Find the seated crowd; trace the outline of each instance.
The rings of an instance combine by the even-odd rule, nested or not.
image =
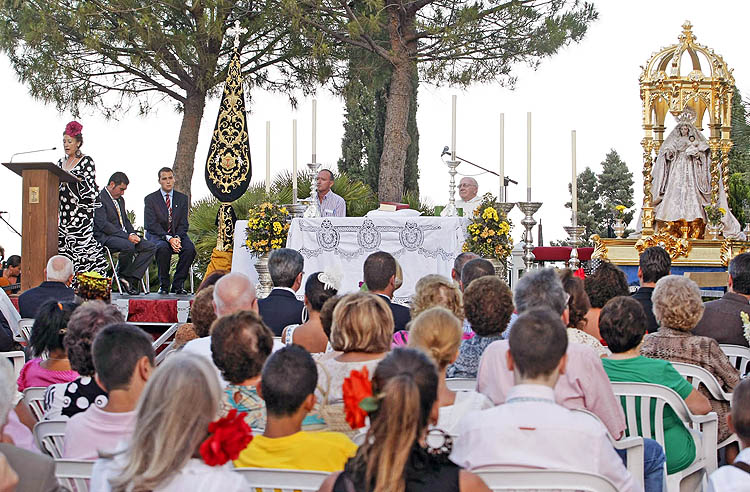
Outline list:
[[[672,389],[694,417],[716,412],[721,466],[706,481],[711,491],[750,490],[750,386],[718,344],[741,341],[744,328],[739,312],[750,312],[750,252],[736,256],[729,265],[729,291],[722,299],[703,304],[697,285],[690,278],[670,274],[669,254],[659,247],[644,250],[637,273],[642,287],[631,297],[625,272],[605,261],[583,279],[574,271],[545,268],[525,273],[511,291],[488,261],[466,252],[457,257],[450,278],[429,274],[417,282],[409,309],[393,300],[404,274],[394,256],[376,251],[364,262],[361,292],[342,293],[338,272],[311,272],[303,285],[303,256],[290,249],[275,250],[268,262],[274,290],[259,301],[253,284],[242,272],[214,272],[203,281],[191,307],[191,323],[182,326],[158,367],[152,335],[125,321],[116,307],[98,300],[83,301],[70,292],[71,266],[57,256],[49,259],[46,282],[24,294],[21,310],[34,310],[27,360],[15,381],[10,364],[0,364],[0,419],[4,428],[0,454],[0,488],[15,482],[18,490],[56,490],[53,461],[38,451],[31,434],[37,420],[20,394],[29,388],[45,388],[42,419],[65,421],[61,457],[95,461],[90,487],[94,491],[248,491],[248,481],[233,468],[295,469],[330,472],[320,491],[489,491],[481,475],[485,467],[568,470],[603,475],[620,491],[663,491],[669,477],[688,469],[701,454],[701,433],[686,423],[672,407],[633,428],[616,388],[623,383],[649,383]],[[614,443],[645,429],[652,429],[643,439],[643,476],[633,477],[626,451]],[[706,369],[733,401],[721,400],[703,385],[695,387],[678,372],[683,363]]]

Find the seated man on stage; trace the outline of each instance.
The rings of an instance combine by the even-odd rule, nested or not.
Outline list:
[[[331,189],[334,183],[334,175],[329,169],[323,169],[317,174],[316,181],[316,192],[315,197],[317,206],[321,217],[346,217],[346,203],[342,197],[334,193]]]
[[[129,184],[129,178],[122,172],[115,172],[109,179],[107,186],[100,192],[99,197],[102,206],[95,210],[93,235],[98,242],[112,251],[120,253],[119,258],[118,275],[123,288],[129,295],[137,295],[139,291],[139,283],[151,262],[156,250],[155,244],[149,241],[144,240],[137,234],[128,218],[123,196]]]
[[[144,219],[147,239],[157,244],[156,257],[158,266],[160,287],[159,294],[166,294],[170,293],[170,278],[169,271],[172,254],[178,254],[179,258],[171,285],[171,292],[181,295],[187,294],[184,288],[184,283],[189,273],[190,267],[196,255],[195,247],[187,235],[188,229],[188,214],[189,204],[187,196],[174,190],[174,174],[171,168],[164,167],[159,170],[158,176],[161,188],[145,197]]]
[[[474,211],[481,203],[481,197],[477,196],[478,190],[478,183],[473,177],[463,177],[459,183],[458,188],[460,199],[455,202],[456,208],[460,208],[463,209],[463,217],[472,217]]]

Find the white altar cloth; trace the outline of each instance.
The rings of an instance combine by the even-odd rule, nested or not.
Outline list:
[[[460,253],[465,238],[468,219],[459,217],[326,217],[328,218],[293,219],[287,241],[287,247],[298,250],[305,259],[304,269],[305,275],[299,294],[303,293],[305,281],[308,275],[328,268],[339,269],[343,275],[341,293],[353,292],[359,289],[364,261],[373,252],[382,250],[391,253],[399,262],[404,273],[403,285],[394,294],[394,301],[405,302],[412,296],[416,282],[425,275],[438,273],[449,278],[455,257]],[[255,259],[244,246],[247,221],[237,221],[235,225],[234,248],[232,270],[257,276],[254,267]]]

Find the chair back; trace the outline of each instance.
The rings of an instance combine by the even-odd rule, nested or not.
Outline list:
[[[55,474],[59,483],[65,490],[81,492],[88,492],[89,488],[89,482],[92,474],[95,461],[66,459],[55,459],[55,465],[56,469]]]
[[[11,361],[13,365],[15,374],[15,380],[17,380],[23,367],[25,363],[25,356],[24,352],[20,351],[10,351],[6,352],[0,352],[0,356],[4,357]]]
[[[489,488],[494,492],[513,490],[555,490],[597,492],[616,492],[617,488],[610,480],[603,476],[595,474],[583,472],[540,469],[523,469],[523,470],[503,468],[496,469],[489,467],[474,470],[482,479]]]
[[[18,323],[18,331],[14,333],[13,339],[17,342],[24,346],[28,346],[30,338],[31,330],[33,326],[35,320],[32,318],[22,318]]]
[[[750,371],[750,348],[740,345],[724,344],[720,344],[720,347],[728,358],[730,362],[739,372],[741,378],[747,376]]]
[[[477,384],[476,378],[447,378],[446,381],[447,388],[452,391],[471,391],[476,390]]]
[[[309,492],[317,491],[325,479],[329,476],[329,472],[298,470],[276,469],[248,468],[236,468],[235,472],[242,474],[247,481],[252,490],[268,491],[289,492],[299,491],[304,492]]]
[[[64,438],[67,421],[63,420],[42,420],[35,424],[33,431],[35,442],[39,450],[48,455],[56,459],[62,458],[64,447]]]
[[[711,395],[713,399],[724,401],[731,401],[732,394],[724,392],[719,383],[713,375],[709,371],[702,367],[691,364],[675,362],[670,362],[680,375],[681,375],[697,390],[702,383],[705,386]]]
[[[41,421],[43,419],[44,411],[44,398],[47,387],[28,387],[23,392],[23,400],[29,407],[33,415],[37,421]]]

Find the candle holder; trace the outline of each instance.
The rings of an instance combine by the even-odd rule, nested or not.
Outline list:
[[[521,223],[525,228],[524,239],[524,253],[523,258],[526,271],[530,270],[535,267],[534,263],[535,257],[533,253],[533,239],[532,232],[533,226],[537,224],[537,221],[533,218],[533,214],[536,213],[541,206],[543,202],[517,202],[519,209],[523,212],[525,216]]]
[[[315,218],[321,216],[316,203],[317,197],[317,184],[316,182],[318,170],[321,164],[316,162],[311,163],[307,163],[308,168],[312,173],[311,193],[308,199],[301,200],[299,201],[307,206],[303,214],[303,218]]]
[[[457,173],[456,169],[460,162],[461,161],[447,161],[446,163],[449,168],[450,181],[449,186],[449,202],[447,206],[443,209],[441,216],[448,217],[454,217],[458,215],[457,208],[455,204],[455,177]]]
[[[301,202],[303,202],[307,200],[302,200],[297,203],[287,204],[283,205],[289,212],[289,217],[288,221],[290,221],[294,218],[302,218],[306,209],[306,204]]]
[[[506,219],[511,210],[515,207],[516,203],[514,202],[499,202],[498,201],[497,206],[500,210],[504,212]]]
[[[569,260],[568,261],[568,267],[572,270],[578,270],[580,267],[580,260],[579,260],[577,248],[580,243],[580,239],[585,230],[584,226],[572,225],[574,226],[564,226],[564,229],[568,234],[570,238],[570,243],[572,247]]]

